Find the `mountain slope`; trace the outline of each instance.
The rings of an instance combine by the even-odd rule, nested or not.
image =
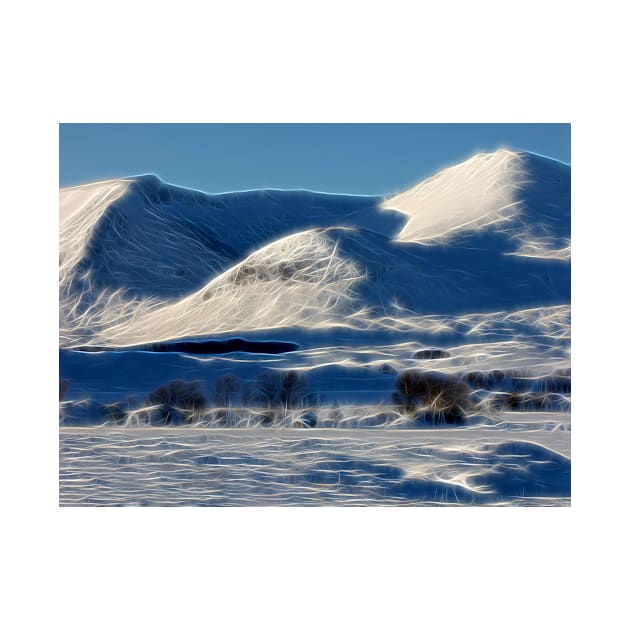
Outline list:
[[[316,328],[374,330],[390,328],[394,318],[401,328],[413,329],[415,318],[429,314],[448,316],[558,305],[570,303],[570,167],[537,155],[499,151],[446,169],[405,192],[388,199],[292,191],[256,191],[210,195],[165,184],[153,175],[64,189],[60,193],[60,329],[62,346],[126,346],[187,337],[208,337],[235,332],[250,333],[266,329]]]

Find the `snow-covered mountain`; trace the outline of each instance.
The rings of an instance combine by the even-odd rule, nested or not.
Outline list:
[[[447,319],[472,314],[526,312],[531,309],[567,306],[570,302],[570,166],[537,155],[498,150],[449,167],[408,190],[386,198],[336,195],[301,191],[262,190],[211,195],[166,184],[150,175],[60,189],[60,345],[64,347],[127,347],[185,338],[214,338],[228,335],[277,336],[324,330],[330,343],[349,330],[390,333],[426,330],[428,316]]]

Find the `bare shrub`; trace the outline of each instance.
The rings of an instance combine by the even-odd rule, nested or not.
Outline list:
[[[290,409],[301,408],[310,400],[308,396],[308,388],[306,376],[294,370],[283,373],[281,372],[269,372],[262,374],[258,382],[258,389],[262,397],[266,402],[266,406],[270,408],[280,407]]]
[[[59,378],[59,402],[65,400],[66,395],[70,387],[70,383],[69,379],[63,378]]]
[[[165,385],[162,385],[148,395],[147,404],[157,407],[151,417],[151,424],[163,426],[186,424],[192,424],[195,418],[206,406],[206,401],[201,383],[196,381],[175,380]]]
[[[231,372],[222,376],[217,380],[212,388],[211,397],[213,403],[218,408],[215,412],[216,420],[221,424],[228,424],[233,418],[233,414],[231,408],[239,405],[241,400],[242,390],[242,385],[240,379]]]
[[[406,371],[396,379],[392,400],[402,415],[415,415],[417,420],[422,420],[434,423],[462,423],[472,406],[472,392],[466,383],[457,377],[434,372]]]
[[[124,424],[127,416],[127,413],[122,403],[118,402],[111,403],[107,403],[101,406],[101,412],[104,418],[110,423],[117,425]]]

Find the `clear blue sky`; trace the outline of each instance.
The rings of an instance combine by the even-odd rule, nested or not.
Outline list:
[[[104,179],[148,173],[158,174],[165,182],[210,192],[219,192],[260,188],[302,189],[357,194],[385,194],[398,191],[446,166],[463,160],[480,151],[491,151],[501,147],[531,151],[570,163],[570,124],[60,124],[60,187]]]

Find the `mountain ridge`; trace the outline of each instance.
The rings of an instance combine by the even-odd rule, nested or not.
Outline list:
[[[479,156],[443,170],[409,190],[391,198],[296,191],[268,190],[207,194],[164,183],[152,174],[60,190],[65,217],[60,226],[60,323],[62,348],[89,345],[134,345],[190,337],[294,327],[378,327],[378,318],[400,316],[401,308],[416,316],[437,312],[445,315],[551,306],[570,302],[570,166],[531,154],[500,152]],[[432,235],[427,225],[445,226],[440,208],[457,207],[457,224],[448,228],[449,239],[439,229]],[[486,189],[493,181],[496,169],[498,189],[509,188],[509,193],[486,197]],[[506,173],[519,176],[506,184]]]

